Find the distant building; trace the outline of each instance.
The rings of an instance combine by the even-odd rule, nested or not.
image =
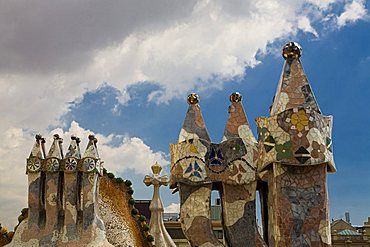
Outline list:
[[[168,221],[178,221],[179,219],[179,213],[164,213],[163,216],[163,218],[165,222]]]
[[[332,247],[370,247],[370,216],[367,222],[364,222],[364,226],[353,226],[345,220],[341,219],[332,221],[331,225]],[[178,214],[167,214],[172,216],[172,220],[165,220],[165,226],[170,235],[178,247],[190,247],[184,235],[180,225]],[[211,212],[212,218],[212,223],[213,229],[215,234],[221,242],[225,243],[221,221],[221,205],[214,205]]]
[[[341,219],[332,221],[331,225],[332,245],[334,247],[370,247],[370,217],[368,217],[368,221],[363,223],[365,224],[359,227],[353,226],[348,222],[350,222],[349,218],[349,214],[346,214],[346,220]]]

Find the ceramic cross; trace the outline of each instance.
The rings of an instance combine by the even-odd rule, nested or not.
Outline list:
[[[168,247],[174,247],[176,246],[172,240],[170,236],[166,230],[163,221],[163,214],[164,210],[162,202],[160,198],[159,189],[161,185],[167,186],[169,182],[168,176],[161,176],[160,174],[162,167],[156,162],[151,168],[153,173],[152,176],[146,175],[143,182],[144,182],[146,186],[154,185],[154,190],[153,197],[149,208],[151,212],[150,227],[150,231],[154,238],[157,246]]]

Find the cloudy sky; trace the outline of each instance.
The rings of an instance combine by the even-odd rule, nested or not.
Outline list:
[[[244,103],[251,125],[255,129],[254,118],[266,115],[277,85],[283,62],[280,50],[284,43],[294,40],[303,46],[303,64],[324,115],[334,115],[334,152],[338,172],[328,177],[331,218],[343,217],[345,211],[350,211],[354,224],[362,224],[370,214],[370,151],[370,109],[370,46],[369,2],[362,0],[295,0],[273,0],[245,1],[239,0],[190,0],[91,1],[3,0],[0,4],[0,140],[0,222],[10,228],[16,224],[19,211],[26,206],[27,189],[25,171],[25,160],[33,145],[35,133],[41,133],[48,139],[47,146],[51,143],[53,132],[64,136],[66,150],[72,133],[81,136],[84,150],[88,134],[93,133],[97,135],[100,154],[108,170],[134,182],[136,199],[150,199],[152,191],[142,184],[143,176],[150,172],[150,166],[157,160],[168,174],[169,144],[176,142],[187,107],[186,95],[194,91],[200,94],[204,118],[213,141],[218,142],[221,138],[227,117],[228,95],[237,90],[243,95]],[[171,195],[167,188],[162,188],[162,194],[165,206],[170,210],[176,209],[179,194]]]

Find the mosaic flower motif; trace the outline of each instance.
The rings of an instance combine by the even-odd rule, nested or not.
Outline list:
[[[314,158],[324,159],[325,158],[325,154],[324,154],[326,149],[325,145],[321,144],[317,143],[319,142],[314,141],[313,140],[312,145],[313,150],[311,152],[311,156]]]
[[[305,129],[306,126],[308,126],[309,120],[308,116],[306,114],[305,110],[302,109],[297,112],[292,114],[291,117],[290,121],[295,127],[299,132]]]
[[[72,171],[76,169],[77,167],[77,162],[75,158],[68,158],[66,161],[65,165],[65,169],[68,171]]]
[[[292,148],[292,144],[291,141],[289,141],[282,144],[277,144],[275,147],[276,153],[276,157],[278,161],[285,159],[288,159],[293,157],[293,153],[291,149]]]
[[[221,166],[222,164],[222,160],[224,160],[223,156],[221,152],[221,150],[216,150],[212,148],[211,151],[209,159],[210,161],[210,165],[217,166]]]
[[[59,161],[55,158],[50,158],[52,159],[48,159],[46,163],[47,170],[51,172],[55,172],[59,170]]]
[[[92,171],[95,167],[95,160],[91,158],[86,158],[83,163],[84,166],[87,172],[88,172]]]
[[[185,173],[190,173],[189,177],[195,176],[196,177],[200,178],[203,176],[201,175],[203,170],[202,170],[197,162],[198,161],[194,161],[194,163],[190,163],[187,169],[186,169]]]
[[[29,172],[35,172],[39,171],[41,167],[41,163],[40,160],[34,158],[30,158],[27,162],[27,168]]]

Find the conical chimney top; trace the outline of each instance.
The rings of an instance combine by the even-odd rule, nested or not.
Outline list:
[[[294,108],[310,108],[315,111],[321,113],[319,106],[315,98],[312,90],[301,63],[300,58],[302,54],[302,49],[298,43],[293,42],[289,42],[284,46],[282,50],[282,54],[285,60],[281,76],[279,82],[277,90],[270,111],[270,115],[275,115],[280,113],[286,110]]]
[[[69,146],[68,151],[66,155],[66,158],[74,158],[79,159],[81,158],[81,154],[79,144],[81,139],[75,136],[71,136],[71,142]]]
[[[235,92],[230,95],[230,100],[231,104],[228,109],[229,115],[227,123],[225,128],[223,137],[223,141],[239,137],[243,139],[244,143],[251,143],[255,144],[256,140],[250,128],[250,126],[242,104],[242,96],[239,92]]]
[[[58,134],[54,134],[53,139],[54,137],[54,140],[50,148],[48,153],[47,158],[54,158],[63,159],[63,154],[61,148],[61,144],[63,141],[63,139],[59,137],[59,135]]]
[[[97,140],[94,135],[89,135],[89,141],[86,149],[84,153],[83,157],[87,157],[99,159],[99,156],[96,144],[97,142]]]
[[[189,105],[181,131],[179,136],[178,143],[188,140],[195,139],[202,139],[210,142],[210,138],[206,128],[199,104],[200,99],[198,94],[194,93],[187,96],[187,101]]]
[[[45,141],[43,137],[39,134],[36,134],[35,139],[36,139],[32,149],[29,158],[34,157],[38,158],[43,159],[45,158],[45,154],[43,148],[43,144]]]

